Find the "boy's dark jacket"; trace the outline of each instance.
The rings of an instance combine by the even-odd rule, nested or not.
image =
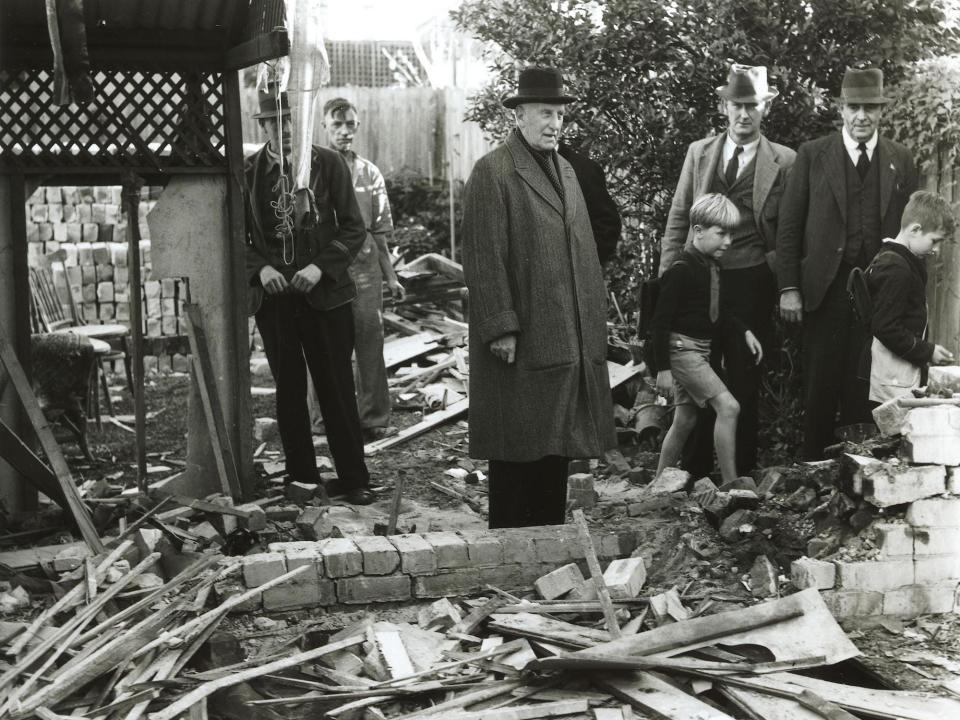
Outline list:
[[[661,284],[651,326],[656,367],[657,371],[669,369],[669,335],[673,332],[704,340],[712,340],[721,327],[731,326],[744,334],[748,328],[737,317],[725,315],[721,307],[717,322],[711,322],[709,317],[710,295],[710,267],[717,261],[702,254],[694,246],[687,246],[676,261],[669,267],[660,279]]]
[[[889,351],[914,365],[922,367],[931,361],[934,348],[934,344],[924,339],[927,322],[926,292],[927,274],[925,263],[904,246],[887,241],[883,243],[866,274],[867,283],[872,301],[871,332]]]
[[[311,188],[314,194],[320,220],[314,228],[295,231],[295,261],[289,267],[283,263],[277,245],[267,240],[277,219],[265,213],[264,203],[274,198],[273,187],[277,180],[279,171],[275,161],[265,146],[245,160],[247,225],[246,270],[250,286],[248,312],[252,314],[258,311],[264,292],[258,276],[263,266],[270,265],[281,272],[289,281],[297,271],[312,263],[322,271],[322,278],[307,295],[307,301],[315,309],[328,310],[352,301],[357,293],[348,268],[364,243],[366,230],[355,196],[349,168],[343,158],[334,150],[317,146],[312,147]]]

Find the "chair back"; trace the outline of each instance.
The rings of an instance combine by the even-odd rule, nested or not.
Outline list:
[[[63,288],[63,292],[57,287],[55,265],[60,264],[60,274],[66,283],[67,274],[64,263],[65,253],[62,249],[41,258],[37,265],[30,267],[30,283],[33,306],[32,314],[36,315],[34,324],[37,331],[50,332],[83,324],[78,312],[73,295],[68,284]],[[61,300],[66,294],[67,305]]]

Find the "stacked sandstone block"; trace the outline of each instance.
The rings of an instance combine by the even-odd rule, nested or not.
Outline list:
[[[126,238],[127,219],[123,211],[120,187],[62,187],[39,187],[29,199],[26,210],[27,220],[28,260],[32,266],[44,255],[64,249],[67,283],[57,279],[58,287],[71,287],[76,304],[86,323],[130,323],[129,266]],[[145,187],[141,191],[139,212],[141,277],[145,335],[152,338],[175,337],[184,334],[182,306],[185,299],[185,289],[182,280],[169,278],[153,279],[151,275],[151,249],[146,215],[152,210],[161,189]],[[187,370],[187,357],[181,355],[149,355],[143,359],[147,371]]]
[[[960,612],[960,432],[960,405],[940,405],[914,408],[906,412],[901,427],[903,435],[901,458],[885,461],[862,457],[849,458],[858,465],[852,477],[852,490],[878,509],[878,517],[835,556],[822,561],[803,558],[792,565],[793,583],[801,588],[816,587],[824,591],[824,598],[837,617],[884,615],[911,616],[927,613]],[[941,371],[931,369],[931,384],[945,373],[954,373],[960,384],[960,369],[948,368]]]
[[[383,537],[329,538],[318,541],[270,543],[268,551],[243,557],[242,576],[218,582],[217,591],[224,598],[261,585],[305,564],[311,568],[283,584],[265,590],[262,596],[236,608],[240,611],[280,611],[318,606],[355,605],[463,595],[479,592],[489,584],[505,590],[529,589],[545,573],[571,562],[584,562],[583,549],[574,526],[547,526],[486,531],[434,532]],[[593,541],[599,558],[612,559],[629,555],[636,548],[636,533],[626,528],[595,535]]]

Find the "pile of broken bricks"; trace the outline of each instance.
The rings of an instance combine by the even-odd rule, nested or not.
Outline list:
[[[886,439],[900,438],[898,443],[879,442],[884,451],[876,456],[846,454],[839,466],[840,485],[835,495],[835,512],[841,516],[846,509],[847,533],[825,533],[807,556],[793,563],[791,573],[794,586],[820,589],[836,617],[907,616],[960,611],[960,399],[960,367],[932,367],[925,396],[891,400],[875,410],[875,418]]]

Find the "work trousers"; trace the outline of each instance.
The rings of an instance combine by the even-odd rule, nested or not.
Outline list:
[[[361,428],[386,428],[390,422],[391,402],[383,353],[384,339],[382,313],[383,274],[379,264],[379,251],[375,244],[370,253],[359,255],[349,269],[357,288],[357,296],[352,305],[355,334],[355,378]]]
[[[852,266],[842,262],[818,309],[804,313],[802,336],[803,405],[804,411],[803,425],[804,433],[801,454],[802,460],[821,460],[825,447],[836,442],[837,412],[839,406],[839,425],[873,422],[869,402],[869,381],[858,372],[861,355],[868,338],[868,329],[856,318],[846,292],[846,282]]]
[[[736,436],[736,469],[739,476],[749,476],[757,464],[759,417],[759,398],[764,364],[757,365],[745,342],[743,332],[728,325],[716,334],[711,349],[711,365],[740,405]],[[762,345],[765,357],[775,351],[772,347],[776,283],[773,271],[764,263],[750,268],[721,270],[720,312],[722,318],[735,317],[741,320],[754,334]],[[696,425],[684,449],[682,463],[684,468],[696,478],[708,476],[713,468],[713,433],[716,414],[709,405],[699,410]]]
[[[354,391],[351,363],[353,343],[353,319],[349,304],[325,311],[313,309],[302,295],[290,293],[265,297],[256,317],[268,363],[276,383],[276,403],[278,427],[285,455],[288,481],[317,483],[316,462],[306,398],[308,368],[325,424],[330,451],[341,483],[347,488],[368,486],[369,478],[363,455],[363,443]]]
[[[519,527],[563,524],[565,519],[569,458],[557,456],[546,456],[535,461],[521,462],[491,460],[489,464],[488,493],[489,507],[488,522],[489,528]]]

